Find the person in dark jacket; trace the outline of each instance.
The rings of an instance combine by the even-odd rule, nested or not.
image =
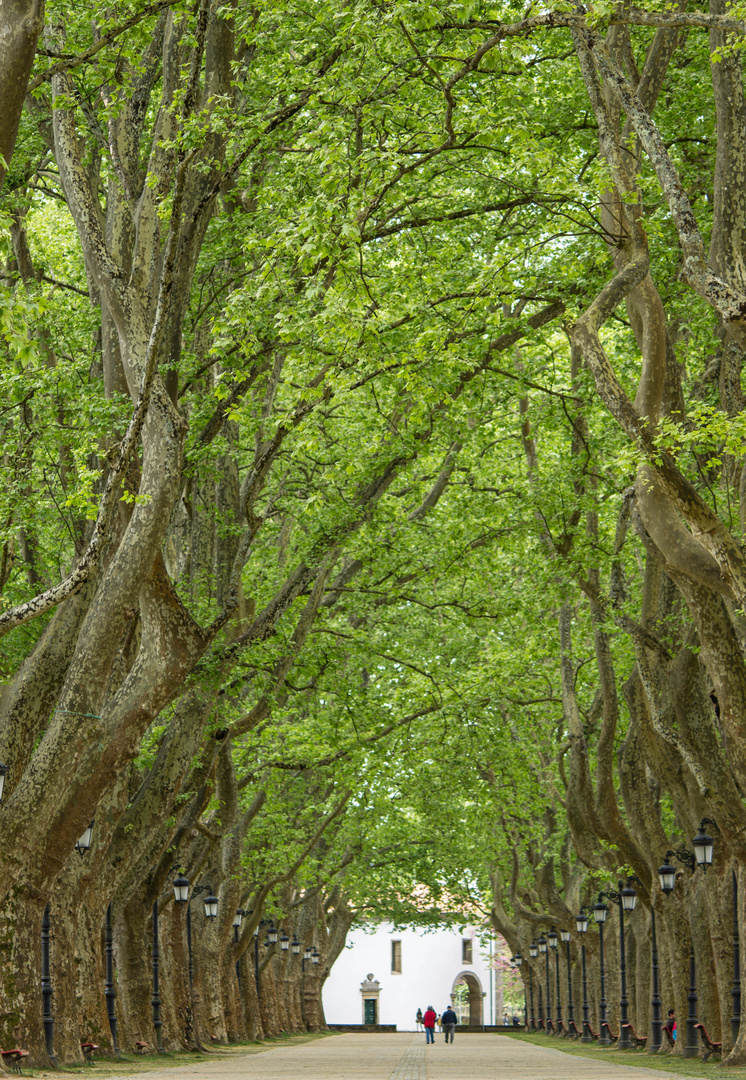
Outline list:
[[[434,1043],[434,1031],[436,1020],[436,1014],[432,1006],[430,1004],[425,1013],[423,1019],[423,1024],[426,1036],[426,1043]]]
[[[453,1042],[455,1028],[458,1022],[457,1016],[454,1010],[449,1006],[443,1013],[441,1019],[442,1028],[445,1034],[445,1039],[446,1043]]]

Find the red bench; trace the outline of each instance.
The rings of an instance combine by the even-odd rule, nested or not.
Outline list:
[[[582,1034],[580,1030],[577,1026],[574,1020],[569,1021],[567,1032],[568,1037],[575,1039],[578,1039],[582,1037]]]
[[[143,1041],[136,1041],[135,1045],[136,1053],[141,1054],[146,1054],[150,1052],[150,1047],[148,1043]]]
[[[675,1041],[672,1035],[670,1030],[664,1025],[662,1030],[664,1031],[667,1039],[668,1044],[671,1048],[675,1048]]]
[[[548,1034],[555,1034],[555,1030],[553,1022],[551,1019],[548,1019],[546,1023],[546,1029]]]
[[[545,1030],[544,1020],[540,1018],[537,1023],[537,1029],[540,1030]]]
[[[93,1063],[93,1053],[99,1048],[98,1044],[90,1042],[82,1042],[80,1045],[84,1058],[87,1063]]]
[[[645,1047],[647,1040],[647,1035],[643,1036],[638,1036],[632,1024],[628,1023],[623,1026],[632,1042],[637,1047]]]
[[[601,1026],[602,1029],[605,1029],[608,1036],[612,1043],[618,1042],[618,1036],[613,1033],[608,1023],[609,1022],[604,1022]]]
[[[568,1031],[564,1024],[562,1019],[559,1019],[557,1023],[557,1033],[563,1037],[567,1036]]]
[[[12,1050],[4,1050],[0,1052],[4,1064],[10,1064],[13,1071],[19,1074],[21,1073],[21,1066],[24,1059],[30,1056],[30,1051],[23,1049],[17,1048]]]
[[[695,1024],[695,1029],[699,1031],[700,1036],[704,1045],[703,1060],[707,1061],[710,1055],[713,1053],[721,1054],[722,1046],[722,1042],[713,1042],[710,1038],[705,1027],[702,1023]]]

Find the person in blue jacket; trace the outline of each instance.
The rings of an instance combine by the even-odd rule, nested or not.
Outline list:
[[[441,1023],[445,1036],[446,1043],[453,1043],[455,1028],[458,1022],[457,1016],[454,1010],[449,1006],[443,1013],[441,1017]]]

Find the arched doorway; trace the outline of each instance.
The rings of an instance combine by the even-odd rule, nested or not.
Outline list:
[[[454,981],[451,994],[452,1005],[461,1025],[479,1026],[483,1025],[483,994],[480,981],[472,972],[464,971],[458,975]]]

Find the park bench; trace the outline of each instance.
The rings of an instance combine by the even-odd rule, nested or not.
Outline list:
[[[593,1040],[599,1040],[599,1033],[595,1032],[591,1026],[590,1022],[587,1022],[587,1029],[591,1036]]]
[[[614,1034],[609,1025],[608,1022],[604,1022],[601,1026],[602,1029],[605,1029],[608,1036],[612,1043],[618,1042],[618,1035]]]
[[[710,1038],[705,1027],[702,1023],[695,1024],[695,1029],[698,1030],[702,1041],[704,1045],[703,1060],[707,1061],[710,1055],[713,1053],[721,1054],[722,1046],[722,1042],[713,1042]]]
[[[623,1026],[627,1033],[630,1039],[636,1047],[645,1047],[647,1040],[647,1035],[643,1036],[638,1036],[632,1024],[628,1023]]]
[[[568,1032],[567,1028],[566,1028],[562,1019],[559,1019],[557,1023],[557,1032],[560,1036],[565,1037],[567,1036]]]
[[[546,1030],[548,1034],[556,1034],[553,1022],[550,1018],[546,1022]]]
[[[536,1026],[538,1030],[545,1030],[544,1021],[540,1018],[538,1021]]]
[[[12,1050],[0,1051],[4,1064],[10,1064],[13,1071],[19,1074],[21,1073],[21,1066],[25,1058],[29,1057],[31,1053],[27,1050],[17,1048]]]
[[[93,1063],[93,1056],[95,1051],[99,1048],[98,1044],[91,1042],[81,1042],[81,1048],[84,1058],[87,1063]]]
[[[578,1039],[582,1037],[582,1034],[580,1030],[577,1026],[574,1020],[569,1022],[567,1032],[568,1037],[575,1039]]]
[[[135,1046],[136,1053],[141,1054],[146,1054],[150,1052],[150,1047],[148,1043],[143,1041],[136,1041]]]
[[[668,1045],[672,1048],[675,1047],[675,1041],[672,1035],[670,1030],[664,1025],[662,1030],[664,1031],[666,1036]]]

